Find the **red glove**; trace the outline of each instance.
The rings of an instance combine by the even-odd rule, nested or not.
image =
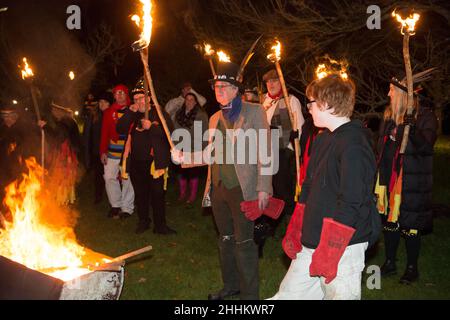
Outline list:
[[[245,215],[247,219],[251,221],[255,221],[258,218],[263,214],[263,211],[259,209],[258,202],[258,200],[255,200],[251,201],[242,201],[240,204],[241,210]]]
[[[285,252],[292,260],[296,259],[296,255],[302,250],[301,240],[303,220],[305,207],[306,205],[298,202],[293,213],[289,224],[287,230],[285,237],[283,238],[282,245]]]
[[[319,245],[312,255],[312,261],[310,267],[310,276],[322,276],[326,278],[325,283],[327,284],[334,280],[337,274],[338,264],[355,231],[355,229],[335,221],[331,218],[324,218],[320,241]]]
[[[269,200],[267,208],[263,210],[263,214],[275,220],[278,219],[284,208],[285,202],[282,200],[272,197],[270,197]]]

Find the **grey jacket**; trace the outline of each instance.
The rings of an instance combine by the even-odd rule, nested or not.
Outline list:
[[[235,164],[236,173],[243,193],[243,197],[246,201],[258,199],[258,192],[265,192],[271,195],[273,194],[272,183],[272,175],[267,173],[272,164],[261,164],[259,151],[256,164],[250,164],[247,156],[244,164]],[[243,102],[241,112],[238,119],[234,124],[233,131],[241,129],[245,131],[249,129],[256,129],[258,133],[260,129],[266,129],[264,135],[266,140],[261,142],[258,135],[258,141],[257,148],[264,147],[269,156],[271,155],[271,142],[270,131],[265,112],[261,105],[247,102]],[[209,195],[211,188],[211,165],[209,165],[204,197],[203,206],[209,206]],[[221,109],[211,117],[209,123],[209,129],[216,129],[219,121],[223,116]],[[249,152],[249,144],[245,143],[245,148],[246,156]],[[208,142],[214,146],[211,136]],[[235,159],[237,159],[237,150],[235,154]],[[263,147],[262,143],[266,144]]]

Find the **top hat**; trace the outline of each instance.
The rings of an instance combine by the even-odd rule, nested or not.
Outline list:
[[[238,75],[240,67],[237,65],[231,62],[219,62],[218,65],[216,74],[214,78],[215,79],[210,79],[209,81],[213,86],[216,81],[222,81],[227,82],[241,89],[243,88],[243,86],[242,82],[238,81]]]

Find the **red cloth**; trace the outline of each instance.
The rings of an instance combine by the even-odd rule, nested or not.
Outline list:
[[[282,90],[280,88],[280,91],[276,94],[273,96],[268,92],[268,96],[272,99],[275,99],[273,100],[281,98],[282,94]]]
[[[263,210],[259,210],[258,200],[254,200],[252,201],[242,201],[240,204],[241,210],[245,215],[247,219],[251,221],[255,221],[258,218],[263,214]]]
[[[331,218],[324,218],[320,241],[319,245],[312,255],[312,261],[310,267],[310,276],[321,276],[325,277],[325,283],[327,284],[334,280],[337,274],[338,264],[354,233],[355,233],[355,229],[335,221]]]
[[[263,210],[259,209],[259,200],[247,201],[242,201],[240,205],[242,211],[245,215],[248,220],[254,221],[258,218],[263,214],[275,220],[278,219],[281,213],[284,208],[284,201],[276,198],[270,197],[268,202],[268,206]]]
[[[302,250],[301,240],[303,221],[305,206],[306,205],[298,202],[293,213],[284,238],[283,237],[282,246],[284,251],[292,260],[296,259],[296,255]]]
[[[269,200],[267,208],[263,210],[263,214],[275,220],[278,219],[284,208],[285,204],[283,200],[272,197],[270,197]]]

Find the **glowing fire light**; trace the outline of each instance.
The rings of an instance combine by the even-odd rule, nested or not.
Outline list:
[[[12,103],[16,105],[17,103],[18,105],[18,101],[17,100],[13,100]]]
[[[401,24],[401,34],[404,35],[406,31],[408,34],[413,35],[415,34],[415,25],[418,20],[419,20],[420,16],[418,13],[415,13],[410,15],[405,19],[404,19],[398,14],[394,10],[392,13],[392,17],[395,17],[397,21]]]
[[[348,64],[346,61],[339,61],[332,59],[327,56],[325,57],[328,61],[328,63],[323,63],[319,64],[315,71],[315,74],[318,79],[321,79],[331,74],[335,74],[340,76],[342,79],[347,80],[348,78],[347,68]]]
[[[272,46],[271,50],[272,48],[273,53],[269,54],[266,58],[273,62],[279,62],[281,58],[281,44],[277,39],[277,44],[273,46]]]
[[[141,20],[142,22],[142,29],[139,40],[135,42],[141,48],[145,48],[150,44],[152,32],[152,26],[153,22],[151,14],[152,9],[152,5],[151,0],[140,0],[143,6],[143,13],[142,18],[137,15],[133,15],[131,19],[135,22],[138,27],[141,27]]]
[[[33,77],[34,75],[33,71],[29,66],[27,62],[27,60],[24,56],[23,61],[24,65],[22,71],[21,69],[22,79],[25,79],[30,77]]]
[[[22,264],[31,269],[37,270],[65,281],[73,279],[91,271],[83,266],[82,258],[85,254],[85,249],[76,243],[72,229],[61,226],[57,227],[48,223],[44,223],[41,211],[41,203],[45,203],[40,198],[42,168],[38,165],[35,158],[25,160],[29,173],[23,177],[20,183],[17,181],[9,185],[6,189],[5,203],[11,212],[12,221],[5,221],[5,228],[0,230],[0,255]]]
[[[227,63],[231,62],[231,60],[229,56],[224,52],[223,51],[219,51],[218,53],[217,51],[218,58],[219,56],[219,61],[224,62],[229,62]]]
[[[212,48],[210,44],[205,43],[204,46],[205,56],[213,56],[215,52]]]
[[[72,71],[70,71],[68,75],[70,79],[70,80],[74,80],[75,76],[75,73]]]

